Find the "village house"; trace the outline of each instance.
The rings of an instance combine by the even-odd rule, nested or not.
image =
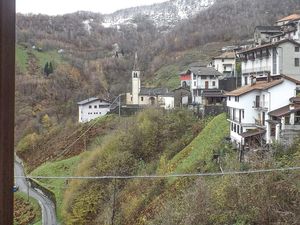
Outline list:
[[[275,25],[278,26],[283,26],[295,21],[299,21],[300,19],[300,14],[292,14],[288,16],[280,19],[278,21],[277,20]]]
[[[235,68],[236,60],[236,56],[234,51],[227,51],[225,52],[224,52],[220,55],[216,57],[214,57],[211,63],[211,66],[221,73],[228,76],[234,76],[236,75]]]
[[[230,116],[229,115],[230,129],[230,136],[233,143],[242,151],[248,148],[252,149],[259,148],[265,144],[269,144],[279,140],[280,135],[284,134],[279,132],[285,128],[279,125],[282,123],[283,117],[288,117],[288,115],[295,112],[287,109],[290,105],[289,99],[296,96],[299,88],[300,82],[299,81],[287,76],[275,76],[271,77],[270,75],[264,80],[256,80],[253,76],[251,83],[226,94],[227,96],[227,105]],[[298,123],[298,120],[291,119],[285,124],[293,124]]]
[[[267,77],[268,73],[272,76],[277,76],[281,74],[287,74],[292,77],[296,79],[300,79],[300,44],[294,40],[288,39],[284,39],[279,41],[269,43],[245,50],[237,53],[241,60],[242,74],[242,86],[250,84],[250,80],[253,76],[258,79],[263,77]]]
[[[287,105],[273,111],[269,112],[269,115],[270,119],[268,122],[270,125],[270,135],[272,139],[283,144],[288,145],[292,144],[294,139],[294,138],[299,136],[300,128],[300,97],[294,97],[290,99],[290,103]]]
[[[167,88],[151,88],[141,87],[141,72],[139,68],[137,66],[137,55],[136,57],[133,71],[132,72],[132,89],[131,93],[126,93],[126,105],[130,106],[137,106],[141,107],[152,106],[161,107],[167,109],[173,109],[174,107],[174,93],[170,92]]]
[[[206,104],[221,104],[223,101],[225,96],[223,95],[221,90],[219,90],[219,78],[223,75],[215,69],[211,67],[205,67],[200,65],[192,64],[189,69],[185,72],[180,73],[180,78],[182,87],[189,87],[191,91],[192,99],[192,103],[195,104],[205,105]]]
[[[93,97],[94,98],[89,98],[80,102],[77,103],[79,108],[79,123],[83,123],[88,122],[96,118],[106,115],[110,110],[110,102],[102,99]]]
[[[284,34],[283,33],[281,29],[281,26],[258,26],[255,28],[254,35],[254,41],[255,45],[260,45],[268,43],[272,42],[271,41],[271,37],[278,35]]]
[[[282,33],[280,34],[274,35],[272,38],[271,36],[271,41],[276,42],[274,41],[279,41],[283,39],[290,39],[300,42],[300,14],[293,14],[289,16],[279,20],[275,23],[278,25],[280,25]]]

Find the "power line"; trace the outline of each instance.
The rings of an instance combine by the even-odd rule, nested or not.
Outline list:
[[[53,159],[57,159],[64,154],[69,151],[71,147],[85,135],[93,126],[95,126],[98,121],[97,119],[90,127],[88,127],[86,131],[81,134],[78,138],[69,145],[61,152]]]
[[[300,170],[300,167],[287,167],[285,168],[261,169],[256,170],[240,171],[230,171],[226,172],[210,173],[202,173],[184,174],[180,174],[158,175],[146,175],[124,176],[119,176],[121,175],[111,176],[15,176],[15,178],[21,178],[42,179],[61,179],[82,180],[95,180],[116,179],[122,180],[137,179],[160,179],[171,178],[192,177],[211,177],[218,176],[239,175],[255,174],[262,173],[279,172],[279,171],[283,172],[284,171],[293,171]]]

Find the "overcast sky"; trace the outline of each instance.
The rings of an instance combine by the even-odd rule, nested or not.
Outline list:
[[[37,14],[39,13],[51,15],[55,15],[75,12],[76,11],[86,11],[99,12],[104,14],[113,12],[117,10],[126,8],[131,7],[143,5],[149,5],[155,3],[159,3],[167,0],[53,0],[49,1],[43,0],[16,0],[17,6],[17,12],[26,13],[32,13]]]

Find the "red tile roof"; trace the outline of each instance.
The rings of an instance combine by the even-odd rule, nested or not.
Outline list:
[[[300,21],[300,14],[294,14],[290,15],[279,20],[276,22],[281,22],[294,20],[298,20],[299,19]]]

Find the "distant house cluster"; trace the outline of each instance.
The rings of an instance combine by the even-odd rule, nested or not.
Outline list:
[[[247,150],[259,149],[263,149],[273,143],[291,144],[300,131],[300,99],[299,97],[300,89],[300,15],[294,14],[278,20],[274,26],[257,26],[254,33],[254,44],[245,49],[236,52],[237,60],[241,61],[241,87],[226,94],[230,125],[230,136],[233,143],[240,149],[241,159]]]

